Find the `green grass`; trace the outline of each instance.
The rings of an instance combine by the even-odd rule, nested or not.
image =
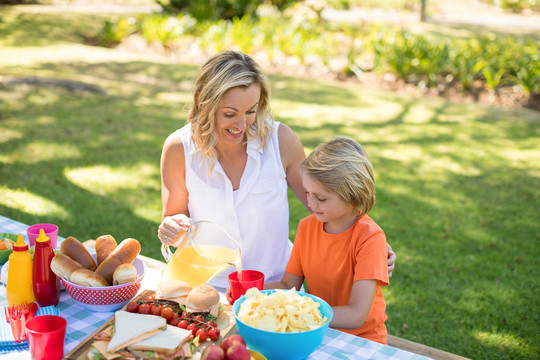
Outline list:
[[[540,352],[540,288],[538,279],[540,184],[540,113],[522,109],[500,109],[472,104],[457,104],[439,100],[409,97],[349,84],[270,76],[273,88],[272,107],[276,118],[294,128],[308,151],[336,134],[353,137],[365,146],[376,169],[378,202],[371,215],[381,225],[398,256],[395,274],[386,290],[388,325],[391,334],[474,359],[535,359]],[[5,80],[10,77],[33,76],[79,81],[101,87],[105,94],[34,85],[0,85],[0,214],[25,223],[50,222],[60,225],[60,236],[73,236],[82,241],[109,233],[119,240],[132,236],[142,242],[143,254],[160,259],[156,230],[161,217],[159,158],[165,136],[184,124],[197,66],[175,63],[164,58],[138,55],[84,45],[80,42],[99,29],[99,15],[63,14],[32,14],[10,7],[0,9],[0,75]],[[307,214],[297,199],[291,196],[291,239],[298,221]],[[39,31],[28,24],[37,24]]]

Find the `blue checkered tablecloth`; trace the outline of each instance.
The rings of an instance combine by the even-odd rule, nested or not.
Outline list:
[[[399,349],[381,344],[332,329],[328,329],[327,333],[321,344],[307,359],[312,360],[341,359],[376,360],[425,360],[429,358]],[[59,314],[67,320],[66,338],[65,342],[64,353],[67,354],[92,333],[109,318],[113,316],[114,312],[93,312],[77,304],[66,292],[62,290],[58,307]],[[27,344],[15,345],[0,345],[0,359],[30,360]],[[8,233],[23,234],[27,241],[26,230],[28,225],[21,223],[0,215],[0,233]],[[147,268],[140,290],[146,289],[154,290],[159,278],[157,271]],[[0,307],[7,305],[5,284],[1,284],[0,289]],[[58,241],[64,240],[59,236]]]

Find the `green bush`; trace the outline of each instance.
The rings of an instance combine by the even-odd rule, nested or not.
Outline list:
[[[169,12],[178,13],[178,12],[187,13],[199,21],[226,19],[231,20],[236,17],[240,18],[246,15],[256,16],[256,11],[260,3],[258,0],[156,0],[156,2],[162,6],[162,8]]]
[[[118,45],[122,40],[122,39],[136,31],[136,19],[132,17],[127,18],[122,18],[106,19],[101,30],[97,36],[98,43],[102,46],[108,47],[112,47]]]
[[[347,75],[359,74],[364,71],[373,71],[378,73],[391,72],[404,81],[433,88],[442,82],[457,82],[465,92],[472,89],[476,81],[497,92],[501,86],[518,85],[526,94],[533,95],[540,91],[539,77],[540,69],[539,61],[540,53],[536,44],[531,41],[527,42],[511,37],[501,37],[491,38],[479,36],[466,39],[454,38],[434,38],[417,34],[395,27],[375,25],[358,28],[345,25],[332,25],[312,19],[265,16],[257,18],[247,15],[226,19],[198,21],[188,14],[169,15],[153,14],[142,17],[138,29],[147,42],[159,41],[166,49],[173,47],[175,42],[183,37],[191,37],[202,49],[211,52],[234,48],[250,54],[260,51],[265,52],[271,61],[278,56],[296,57],[301,64],[309,65],[317,60],[330,71],[336,71],[336,65],[342,67],[337,70]],[[105,23],[102,32],[102,43],[106,45],[117,43],[123,34],[129,34],[133,29],[126,25],[126,20]],[[365,59],[371,59],[372,65],[366,65]],[[199,6],[210,3],[206,1]]]

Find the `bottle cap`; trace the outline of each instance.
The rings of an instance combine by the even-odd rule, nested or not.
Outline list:
[[[37,238],[36,237],[36,242],[45,242],[49,240],[49,237],[47,237],[44,231],[45,230],[41,228],[39,231],[39,234]]]
[[[13,251],[28,251],[28,246],[24,241],[23,235],[21,234],[19,234],[17,238],[17,240],[14,246],[13,247]]]

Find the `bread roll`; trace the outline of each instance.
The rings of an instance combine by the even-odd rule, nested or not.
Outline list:
[[[71,275],[70,281],[75,284],[83,286],[94,287],[105,287],[109,285],[105,279],[100,275],[90,270],[82,268],[84,269],[79,269],[74,271]]]
[[[117,247],[117,243],[113,236],[109,235],[102,235],[96,239],[95,245],[97,265],[99,266],[110,254]]]
[[[69,257],[63,254],[56,254],[51,261],[50,265],[51,269],[56,275],[69,281],[70,281],[71,275],[75,270],[82,269],[83,267],[82,265]]]
[[[122,264],[129,264],[137,257],[140,252],[141,248],[140,243],[135,239],[131,238],[127,238],[121,242],[105,260],[100,264],[96,270],[96,273],[102,276],[111,286],[113,282],[113,274],[117,267]]]
[[[187,312],[191,313],[208,312],[216,317],[218,315],[219,305],[220,296],[218,292],[213,286],[209,285],[200,285],[195,287],[191,290],[187,296],[186,302],[185,304]]]
[[[119,285],[135,281],[138,276],[136,268],[131,264],[120,264],[115,270],[113,274],[113,285]]]
[[[97,267],[92,257],[88,251],[85,247],[80,241],[75,238],[70,236],[60,243],[60,253],[69,257],[82,265],[86,269],[94,271]]]

